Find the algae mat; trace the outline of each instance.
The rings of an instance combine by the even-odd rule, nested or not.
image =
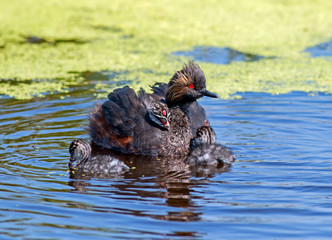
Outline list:
[[[227,47],[238,51],[267,57],[253,62],[233,62],[224,65],[205,62],[198,62],[207,75],[209,87],[223,98],[229,97],[238,92],[252,91],[257,92],[284,93],[292,91],[321,92],[332,93],[332,59],[328,57],[312,57],[304,50],[308,47],[328,41],[332,38],[332,0],[285,0],[275,1],[271,0],[197,1],[118,1],[95,0],[69,1],[15,0],[9,1],[0,0],[0,95],[22,99],[42,96],[58,92],[66,92],[69,87],[79,84],[85,84],[84,72],[108,73],[109,79],[95,83],[94,88],[105,98],[105,93],[120,84],[116,82],[129,83],[135,88],[141,86],[146,87],[156,81],[167,82],[173,73],[180,68],[183,62],[187,62],[190,57],[182,57],[171,53],[182,51],[189,51],[198,46],[217,47]]]

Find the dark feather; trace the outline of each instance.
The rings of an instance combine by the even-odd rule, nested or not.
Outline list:
[[[164,156],[177,154],[180,155],[187,154],[189,150],[189,143],[191,136],[188,119],[178,107],[172,110],[170,119],[173,123],[173,128],[169,131],[160,128],[147,118],[147,114],[149,107],[157,101],[164,101],[164,95],[166,91],[165,86],[161,85],[154,88],[158,93],[147,94],[142,88],[137,95],[134,90],[128,87],[117,89],[108,95],[108,100],[103,103],[102,106],[98,106],[90,113],[89,131],[93,142],[100,146],[125,153],[129,153],[156,156]]]
[[[109,100],[103,103],[102,107],[105,113],[106,120],[114,131],[121,136],[134,136],[134,130],[136,125],[136,121],[140,121],[144,120],[144,110],[145,108],[140,100],[137,96],[134,90],[127,86],[123,88],[116,89],[107,96]]]
[[[148,94],[142,88],[137,95],[135,91],[127,86],[125,87],[116,89],[108,95],[108,100],[91,112],[89,125],[90,133],[93,142],[101,146],[127,153],[154,155],[186,154],[189,150],[189,143],[199,127],[203,126],[206,119],[205,110],[195,101],[199,98],[203,96],[200,91],[205,89],[206,86],[204,73],[194,61],[186,65],[171,78],[169,84],[161,83],[157,83],[150,87],[154,93]],[[166,101],[169,108],[170,116],[170,131],[165,131],[157,126],[147,118],[147,112],[155,101]],[[192,84],[195,88],[190,87]]]
[[[151,88],[153,92],[153,94],[158,96],[164,99],[166,99],[166,95],[168,88],[168,84],[164,83],[155,83]]]

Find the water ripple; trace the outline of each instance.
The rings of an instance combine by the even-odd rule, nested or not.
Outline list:
[[[86,138],[87,115],[94,103],[87,84],[81,88],[73,88],[70,96],[56,94],[45,99],[36,99],[29,101],[16,101],[12,99],[1,99],[0,120],[0,230],[1,239],[23,238],[28,239],[169,239],[219,239],[221,235],[223,239],[287,238],[314,239],[323,238],[328,239],[332,233],[329,222],[332,216],[332,186],[331,182],[332,142],[331,134],[332,124],[331,95],[319,94],[312,96],[299,92],[275,96],[261,93],[242,93],[242,99],[221,100],[217,99],[204,99],[200,101],[206,110],[211,124],[217,134],[217,141],[228,146],[236,153],[237,160],[230,169],[178,168],[181,163],[176,162],[165,165],[144,159],[133,163],[128,158],[129,171],[111,176],[83,176],[68,172],[67,165],[69,156],[68,147],[73,138]]]

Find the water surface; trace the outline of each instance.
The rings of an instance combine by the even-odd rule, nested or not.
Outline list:
[[[200,46],[196,46],[193,50],[189,51],[179,51],[172,53],[177,56],[181,56],[190,57],[197,61],[204,62],[206,62],[218,64],[230,64],[231,62],[242,61],[246,62],[257,61],[266,57],[263,56],[250,53],[248,53],[243,52],[227,47],[212,47]]]
[[[332,216],[332,166],[332,137],[332,95],[318,94],[312,96],[299,92],[276,96],[262,93],[242,93],[242,99],[225,100],[215,99],[203,99],[199,102],[205,107],[211,124],[215,130],[219,142],[228,146],[235,152],[237,160],[230,169],[202,168],[175,168],[179,163],[157,163],[142,160],[131,165],[131,169],[125,173],[102,177],[76,176],[68,172],[67,165],[69,156],[68,147],[73,138],[86,138],[87,114],[95,102],[91,83],[72,88],[68,94],[54,94],[44,98],[27,101],[20,101],[7,98],[0,99],[0,239],[232,239],[283,239],[287,238],[310,239],[328,239],[332,234],[331,222]]]
[[[317,44],[317,45],[306,48],[305,51],[309,53],[312,57],[332,57],[332,38],[331,40],[323,43]]]

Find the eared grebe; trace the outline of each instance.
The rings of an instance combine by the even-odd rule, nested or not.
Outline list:
[[[226,164],[230,164],[236,160],[231,150],[226,147],[216,143],[216,137],[215,133],[211,127],[207,124],[204,126],[200,127],[197,131],[196,136],[191,140],[190,147],[191,150],[185,162],[190,165],[213,165]]]
[[[201,69],[197,64],[193,62],[189,62],[189,64],[184,66],[181,70],[177,71],[170,80],[167,91],[166,95],[166,99],[168,107],[179,106],[181,109],[188,117],[190,123],[190,127],[192,132],[192,136],[195,136],[196,132],[199,127],[203,126],[206,120],[206,116],[205,111],[203,108],[196,100],[204,96],[212,97],[213,98],[217,98],[217,95],[211,92],[206,89],[206,79],[204,73]]]
[[[138,97],[132,88],[125,87],[124,88],[115,90],[109,94],[109,101],[106,101],[102,106],[96,105],[90,116],[89,132],[93,143],[102,147],[123,153],[130,154],[157,156],[184,155],[188,154],[191,136],[190,128],[188,119],[182,110],[178,106],[170,109],[165,108],[166,113],[166,117],[162,119],[154,113],[154,107],[163,105],[159,102],[150,105],[153,107],[148,109],[145,100],[150,98],[150,94],[146,94],[144,91],[140,91]],[[164,120],[169,121],[163,124]],[[164,115],[162,110],[161,115]]]
[[[183,69],[175,73],[168,85],[160,83],[155,84],[152,88],[153,93],[149,94],[141,90],[137,95],[134,90],[127,86],[123,88],[116,89],[108,95],[108,100],[101,105],[96,105],[90,115],[89,124],[89,132],[93,143],[106,148],[125,153],[155,156],[187,155],[189,151],[190,140],[195,134],[198,128],[203,125],[206,118],[205,111],[195,100],[204,96],[217,97],[214,93],[209,92],[206,88],[206,82],[204,74],[197,64],[192,62],[184,66]],[[166,101],[169,111],[169,116],[163,114],[169,121],[169,127],[167,122],[163,123],[160,118],[156,120],[151,115],[153,108],[157,104],[162,104]]]

